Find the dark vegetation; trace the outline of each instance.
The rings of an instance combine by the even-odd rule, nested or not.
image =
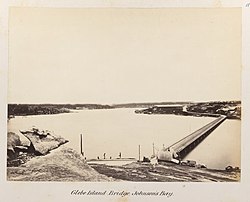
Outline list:
[[[53,105],[44,105],[26,104],[9,104],[8,107],[8,117],[15,116],[35,115],[44,114],[54,114],[63,113],[67,113],[70,111],[62,106],[63,107],[61,107]]]
[[[108,105],[88,104],[41,104],[8,104],[8,117],[10,118],[14,116],[22,116],[31,115],[48,114],[70,113],[70,110],[85,109],[107,109],[112,108]]]

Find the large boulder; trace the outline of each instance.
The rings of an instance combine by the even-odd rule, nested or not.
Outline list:
[[[47,131],[41,131],[35,128],[31,129],[33,130],[24,131],[20,131],[30,142],[30,148],[35,151],[33,152],[37,155],[44,155],[48,153],[52,150],[69,141],[57,135],[51,133],[53,132]]]

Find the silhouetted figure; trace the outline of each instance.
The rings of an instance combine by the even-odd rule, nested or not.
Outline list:
[[[97,157],[98,161],[100,159],[98,155]]]
[[[119,156],[120,159],[122,155],[120,151]]]
[[[106,153],[103,154],[104,160],[106,157]]]
[[[111,155],[110,158],[111,159],[112,159]]]

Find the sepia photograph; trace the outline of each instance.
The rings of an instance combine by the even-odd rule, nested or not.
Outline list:
[[[242,71],[242,8],[63,8],[11,7],[9,11],[9,31],[8,50],[9,58],[7,100],[6,181],[37,182],[146,182],[150,183],[199,182],[205,184],[209,182],[241,182],[241,125],[242,97],[241,93]],[[137,191],[134,195],[148,195],[148,192]],[[73,195],[80,195],[80,190],[74,190]]]

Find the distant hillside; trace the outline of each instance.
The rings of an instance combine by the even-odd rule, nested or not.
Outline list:
[[[170,104],[179,104],[177,105],[173,105],[165,106],[169,104],[162,105],[162,106],[158,104],[154,106],[149,106],[143,109],[141,109],[135,110],[136,113],[151,114],[172,114],[186,116],[204,116],[217,117],[221,115],[225,115],[229,119],[241,119],[241,102],[239,101],[213,101],[211,102],[202,102],[186,103],[184,104],[179,102],[173,103]]]
[[[50,114],[69,113],[70,111],[70,109],[108,109],[112,107],[108,105],[90,104],[8,104],[8,117],[17,116],[33,115],[46,114]]]
[[[130,103],[120,104],[116,104],[112,105],[112,107],[117,108],[145,108],[157,105],[173,105],[177,104],[184,105],[192,104],[194,102],[148,102],[144,103]]]
[[[242,101],[219,101],[197,102],[193,102],[189,101],[183,102],[176,101],[178,102],[151,102],[131,103],[115,104],[111,105],[95,104],[8,104],[8,117],[16,116],[35,115],[44,114],[48,114],[69,113],[71,109],[72,110],[91,109],[103,109],[124,108],[148,108],[157,105],[157,106],[162,105],[182,105],[193,106],[193,107],[201,105],[208,105],[206,104],[213,105],[226,105],[230,106],[235,105],[240,105]],[[192,107],[191,106],[190,111],[192,111]]]

